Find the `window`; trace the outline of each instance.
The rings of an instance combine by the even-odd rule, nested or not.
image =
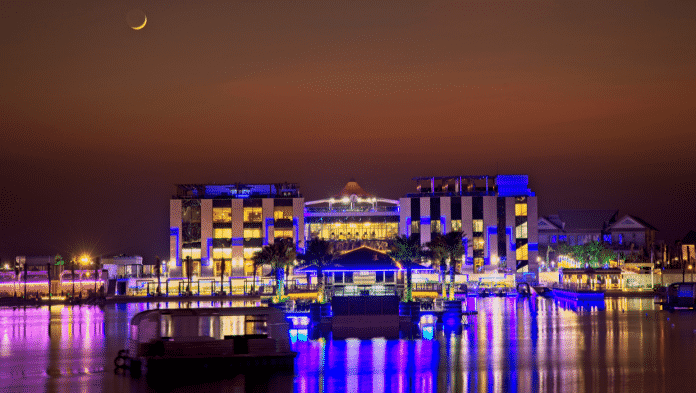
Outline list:
[[[292,212],[292,206],[277,206],[275,207],[274,208],[274,218],[275,220],[284,219],[292,220],[293,217]]]
[[[473,232],[483,233],[483,220],[479,219],[478,220],[474,220],[472,221],[473,225]]]
[[[525,203],[516,203],[515,206],[515,215],[518,216],[527,216],[527,204]]]
[[[258,251],[261,251],[261,248],[255,247],[249,247],[243,249],[243,256],[245,260],[250,260],[252,259],[254,254]]]
[[[567,242],[567,235],[559,235],[559,242]]]
[[[556,243],[557,241],[557,237],[558,236],[554,235],[552,236],[551,237],[551,243]]]
[[[619,234],[619,244],[623,244],[623,235],[621,234]]]
[[[257,238],[261,238],[261,229],[257,228],[245,228],[244,231],[244,238],[247,239]]]
[[[386,272],[384,273],[385,275],[384,281],[387,282],[394,282],[394,276],[395,276],[393,271],[389,272]]]
[[[231,248],[214,248],[213,251],[213,259],[218,259],[225,258],[229,264],[232,254],[232,252]]]
[[[462,230],[462,225],[461,220],[452,220],[451,223],[451,227],[453,232],[461,232]]]
[[[515,227],[517,228],[516,229],[516,236],[515,234],[516,239],[526,239],[528,236],[528,231],[527,222],[525,222]]]
[[[418,221],[413,221],[411,224],[411,233],[419,233],[420,231],[420,222]]]
[[[611,235],[605,234],[603,236],[603,241],[609,243],[611,243]]]
[[[196,260],[196,259],[200,260],[201,258],[201,252],[200,248],[183,248],[182,251],[182,260],[185,260],[189,255],[192,259]]]
[[[291,230],[282,230],[274,229],[274,238],[293,238],[293,231]]]
[[[353,283],[353,272],[345,272],[344,275],[344,282],[347,283]]]
[[[213,208],[213,223],[230,223],[231,221],[231,208]]]
[[[232,237],[232,232],[231,228],[214,228],[213,231],[213,237],[218,239],[223,238],[228,239]]]
[[[196,199],[189,200],[184,200],[182,208],[182,222],[196,222],[200,223],[201,219],[201,211],[200,200]]]
[[[262,222],[262,208],[260,207],[244,207],[244,222]]]
[[[378,283],[380,283],[384,281],[384,272],[380,271],[379,270],[376,274],[375,281]]]
[[[334,283],[343,283],[343,273],[341,272],[335,272],[334,275]]]
[[[431,232],[436,233],[442,233],[441,222],[440,220],[434,220],[432,221],[431,222]]]
[[[484,248],[485,242],[483,238],[481,237],[474,237],[473,240],[473,249],[476,250],[483,250]]]
[[[521,246],[516,249],[516,258],[518,261],[523,260],[528,260],[528,245],[526,244],[522,246]]]

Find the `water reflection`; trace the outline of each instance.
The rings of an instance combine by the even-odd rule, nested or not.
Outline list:
[[[479,313],[461,333],[439,330],[433,321],[421,325],[422,340],[350,340],[313,339],[310,330],[298,329],[290,332],[293,349],[299,352],[294,375],[267,373],[261,375],[229,375],[227,381],[190,384],[187,389],[222,391],[291,391],[309,393],[345,391],[354,392],[545,391],[661,391],[676,390],[695,382],[693,370],[696,360],[696,313],[692,311],[660,311],[652,299],[606,299],[603,305],[574,305],[543,298],[487,298],[469,300],[469,309],[475,307]],[[112,363],[117,351],[125,347],[130,318],[138,312],[152,308],[201,307],[220,306],[219,302],[171,303],[112,304],[102,308],[91,306],[0,309],[0,391],[146,391],[159,388],[143,380],[134,380],[112,374]],[[224,306],[256,305],[240,302],[225,302]],[[183,391],[184,387],[168,386],[166,390]]]

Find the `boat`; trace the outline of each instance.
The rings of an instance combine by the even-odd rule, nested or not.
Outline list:
[[[552,292],[551,288],[544,286],[532,286],[533,289],[536,294],[541,296],[544,297],[552,297]]]
[[[670,284],[667,289],[666,296],[663,302],[660,302],[665,309],[672,310],[676,308],[696,308],[696,282],[679,282]]]
[[[554,287],[551,289],[553,297],[558,298],[577,301],[604,301],[604,290],[587,289],[578,287],[572,287]]]
[[[532,290],[530,285],[526,282],[519,282],[521,283],[517,283],[515,293],[520,297],[527,297],[531,296]]]
[[[121,351],[115,361],[117,367],[129,368],[132,375],[147,370],[148,376],[155,375],[167,376],[208,374],[222,378],[231,372],[250,367],[264,366],[266,370],[293,370],[296,353],[290,349],[289,327],[282,311],[271,307],[245,307],[239,308],[157,309],[138,313],[131,319],[128,351]]]

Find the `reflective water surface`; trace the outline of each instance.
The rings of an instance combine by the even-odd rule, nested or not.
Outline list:
[[[310,339],[308,331],[290,331],[294,350],[299,351],[294,374],[274,374],[271,369],[245,375],[229,375],[222,381],[174,387],[113,374],[113,358],[126,344],[129,319],[138,312],[155,307],[201,307],[220,306],[220,302],[116,304],[103,307],[89,306],[0,309],[0,392],[133,391],[221,391],[242,392],[259,391],[288,392],[457,392],[465,391],[492,392],[580,391],[605,392],[669,392],[696,391],[696,312],[688,310],[664,312],[650,299],[610,299],[598,304],[575,304],[546,299],[485,298],[469,300],[469,309],[478,309],[479,315],[471,319],[472,325],[459,334],[435,329],[432,325],[422,325],[422,340],[353,340]],[[241,302],[225,302],[224,306],[255,305]]]

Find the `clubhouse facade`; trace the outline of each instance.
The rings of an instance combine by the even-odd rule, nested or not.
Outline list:
[[[424,246],[436,235],[456,231],[462,232],[463,262],[458,268],[458,273],[507,272],[537,272],[537,198],[529,188],[527,175],[476,176],[422,177],[414,178],[417,190],[396,200],[380,198],[364,191],[355,181],[350,181],[338,194],[319,200],[305,201],[297,184],[287,183],[265,184],[195,184],[177,185],[177,191],[170,201],[170,253],[167,269],[169,277],[185,277],[187,269],[183,268],[188,257],[193,262],[192,276],[199,278],[220,277],[223,258],[227,277],[248,277],[254,275],[252,257],[255,252],[281,238],[293,240],[299,254],[304,251],[305,242],[313,238],[320,238],[334,243],[334,249],[344,251],[365,247],[386,252],[395,236],[416,234]]]

